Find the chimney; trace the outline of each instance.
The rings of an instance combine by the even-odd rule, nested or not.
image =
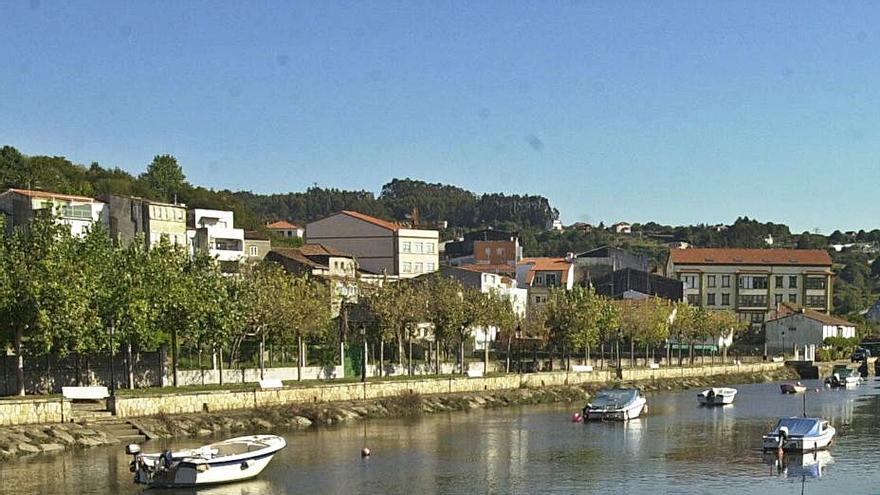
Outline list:
[[[576,255],[572,252],[567,252],[565,256],[565,261],[570,262],[571,262],[574,260],[575,256]]]

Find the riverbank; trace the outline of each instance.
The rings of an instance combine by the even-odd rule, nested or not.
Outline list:
[[[152,439],[262,433],[278,430],[324,427],[371,419],[419,416],[428,414],[525,405],[570,402],[579,410],[591,395],[610,384],[590,382],[571,385],[553,385],[538,387],[456,393],[422,394],[406,390],[395,395],[376,399],[260,406],[254,408],[223,411],[176,414],[163,413],[127,420]],[[0,458],[9,458],[120,443],[112,434],[102,429],[99,423],[58,423],[0,427]],[[761,383],[798,378],[796,372],[787,366],[756,372],[634,380],[617,383],[641,387],[649,397],[653,392],[747,383]]]

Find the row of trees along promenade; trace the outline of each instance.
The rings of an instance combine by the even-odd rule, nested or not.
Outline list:
[[[27,228],[15,228],[0,237],[0,346],[13,349],[19,394],[24,395],[24,360],[53,356],[64,358],[124,353],[129,387],[133,388],[131,353],[170,347],[173,383],[176,387],[181,348],[198,350],[200,369],[202,351],[218,358],[221,383],[223,367],[238,368],[248,359],[263,370],[267,346],[282,357],[295,355],[297,368],[303,366],[304,347],[311,345],[320,350],[318,357],[324,365],[338,361],[347,342],[354,348],[372,346],[382,371],[387,358],[413,370],[413,343],[422,349],[423,364],[439,373],[443,362],[457,361],[459,371],[464,372],[465,350],[476,328],[497,327],[496,354],[505,354],[505,371],[511,372],[511,346],[526,339],[545,353],[567,360],[615,352],[619,361],[621,342],[634,357],[635,349],[644,347],[646,360],[664,347],[669,337],[691,343],[723,335],[740,326],[732,314],[653,299],[636,303],[610,301],[585,288],[552,291],[547,304],[519,320],[508,301],[494,293],[484,293],[438,274],[373,286],[361,285],[359,301],[342,305],[341,317],[331,317],[331,294],[327,284],[305,276],[292,276],[275,263],[243,264],[238,275],[224,275],[210,258],[164,242],[148,250],[141,241],[117,247],[100,227],[79,238],[50,215],[38,216]],[[246,355],[245,349],[255,347],[260,351]],[[482,357],[488,366],[488,347]]]

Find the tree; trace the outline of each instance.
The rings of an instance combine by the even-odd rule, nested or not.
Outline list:
[[[160,198],[165,201],[173,201],[187,186],[182,168],[178,163],[175,157],[167,154],[155,156],[145,172],[141,177]]]

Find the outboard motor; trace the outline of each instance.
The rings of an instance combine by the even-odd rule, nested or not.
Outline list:
[[[789,429],[785,426],[781,426],[779,429],[778,436],[779,448],[782,449],[789,436]]]
[[[129,464],[130,470],[133,473],[137,471],[137,467],[138,455],[142,452],[138,444],[134,444],[127,445],[125,450],[127,455],[131,455],[132,459]]]

